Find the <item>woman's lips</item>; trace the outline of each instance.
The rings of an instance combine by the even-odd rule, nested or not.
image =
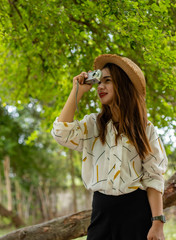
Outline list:
[[[99,93],[100,98],[102,98],[108,93]]]

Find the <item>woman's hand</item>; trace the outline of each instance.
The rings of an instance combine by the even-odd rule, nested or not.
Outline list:
[[[84,84],[85,79],[89,76],[88,75],[86,72],[82,72],[82,73],[78,75],[73,78],[73,89],[76,90],[77,88],[77,81],[79,84],[78,93],[79,95],[83,95],[84,93],[89,91],[92,87],[92,85],[88,84]]]
[[[147,240],[162,240],[166,239],[164,238],[163,225],[165,224],[160,221],[153,221],[152,227],[150,229],[147,236]]]

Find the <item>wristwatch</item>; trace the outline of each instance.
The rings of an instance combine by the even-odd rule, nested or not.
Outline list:
[[[165,216],[163,215],[158,216],[152,217],[152,221],[158,220],[164,223],[166,222]]]

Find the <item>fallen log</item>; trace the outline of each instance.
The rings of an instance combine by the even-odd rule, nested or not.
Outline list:
[[[84,236],[87,234],[87,229],[90,223],[91,210],[86,210],[88,211],[84,211],[71,215],[62,217],[54,219],[44,223],[19,229],[8,234],[2,237],[0,237],[0,240],[67,240],[74,239],[79,237]]]

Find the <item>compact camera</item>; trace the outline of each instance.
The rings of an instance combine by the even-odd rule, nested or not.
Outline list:
[[[93,72],[88,72],[88,77],[89,78],[85,79],[84,83],[87,84],[92,84],[99,83],[102,75],[102,71],[98,69],[99,70],[91,71]]]

